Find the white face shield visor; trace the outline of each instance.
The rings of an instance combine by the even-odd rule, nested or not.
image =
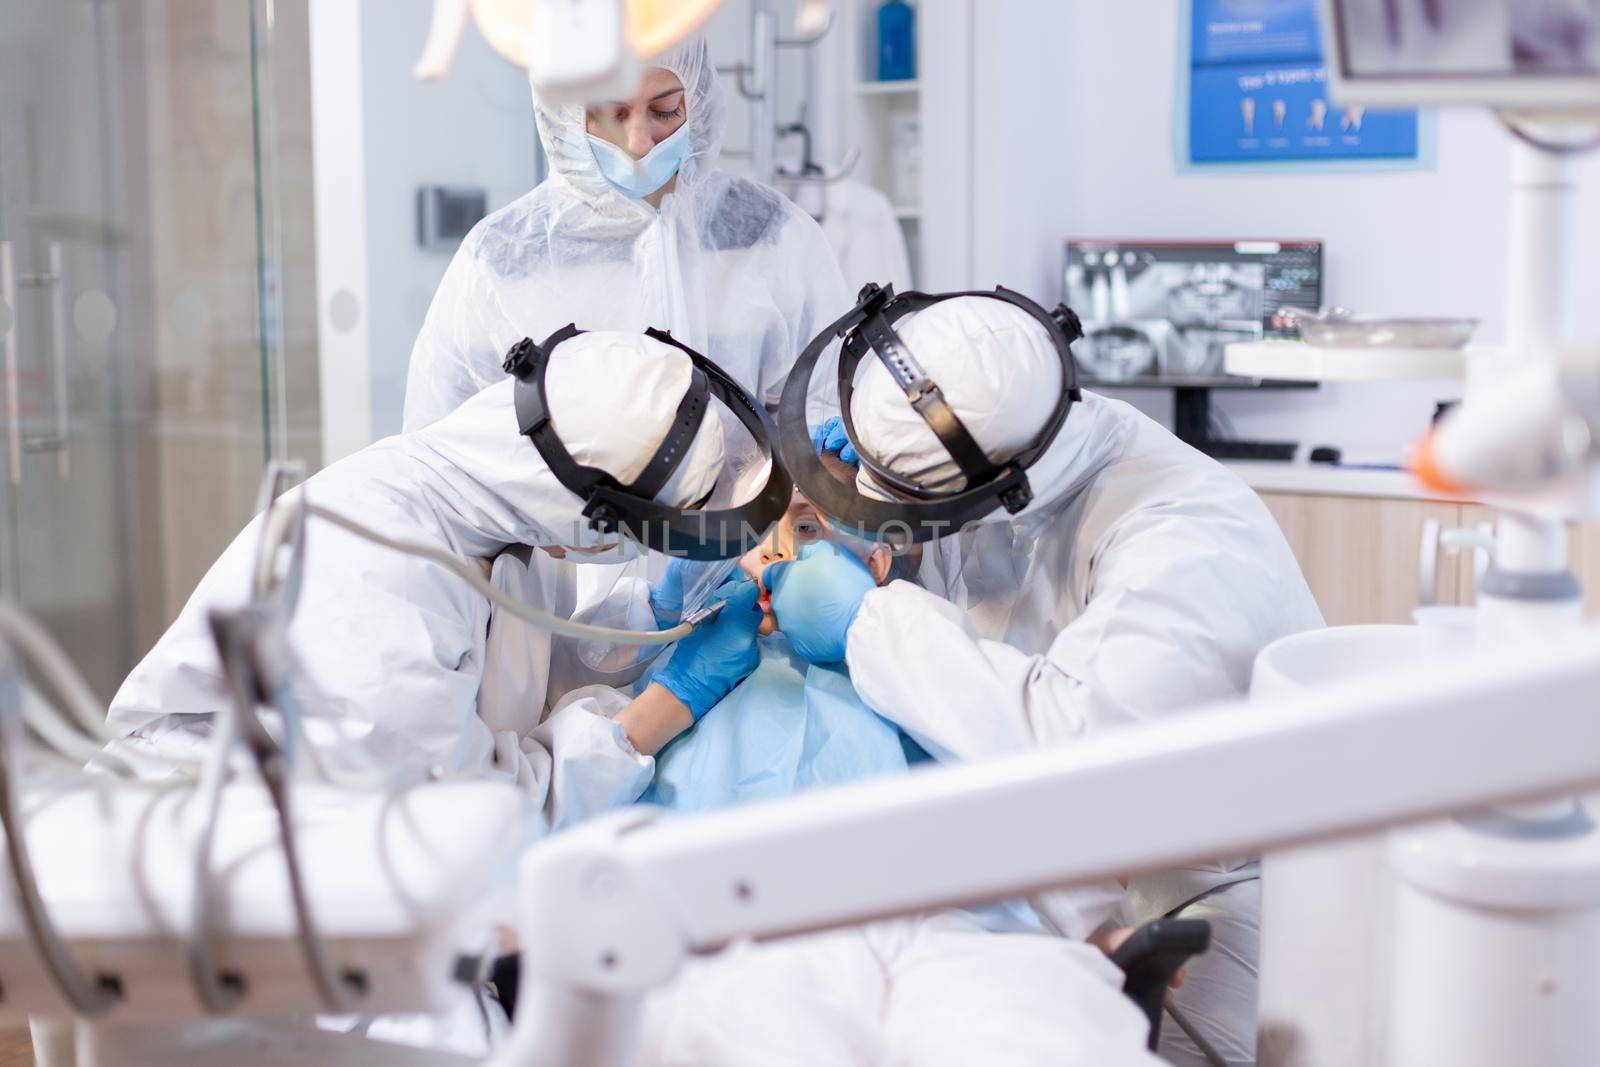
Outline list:
[[[718,366],[664,334],[588,334],[569,326],[539,345],[523,341],[507,359],[507,370],[517,376],[518,425],[565,487],[584,502],[573,530],[555,530],[555,541],[568,547],[548,551],[576,567],[576,621],[633,632],[665,629],[694,616],[737,567],[737,561],[782,516],[793,486],[774,458],[773,429],[764,407]],[[605,382],[618,397],[615,405],[561,404],[569,390],[596,388],[588,349],[620,344],[647,349],[648,360],[636,367],[626,390]],[[576,653],[597,681],[620,685],[641,673],[658,650],[620,642],[585,641]],[[586,358],[571,358],[581,348]]]
[[[697,617],[717,588],[739,577],[738,557],[721,560],[695,560],[648,550],[624,534],[610,547],[592,551],[567,551],[564,558],[575,566],[578,609],[574,620],[625,631],[660,630]],[[722,412],[725,452],[705,507],[709,510],[733,509],[754,499],[771,480],[773,462],[750,433],[726,411]],[[638,678],[662,650],[661,646],[645,647],[602,641],[575,642],[574,654],[598,684],[625,685]],[[758,531],[752,528],[755,544],[772,528],[772,523]]]

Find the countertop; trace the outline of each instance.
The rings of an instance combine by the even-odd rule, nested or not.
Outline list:
[[[1373,498],[1431,500],[1471,503],[1468,499],[1437,494],[1424,489],[1411,475],[1403,471],[1348,468],[1327,464],[1315,464],[1298,460],[1294,462],[1230,461],[1223,464],[1259,492],[1288,493],[1330,496],[1353,496]]]

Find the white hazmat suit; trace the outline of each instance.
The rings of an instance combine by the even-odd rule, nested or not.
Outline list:
[[[900,581],[867,593],[849,631],[846,661],[861,698],[940,758],[976,759],[1153,721],[1186,708],[1246,693],[1255,654],[1277,638],[1323,625],[1321,616],[1287,544],[1265,506],[1242,481],[1125,404],[1086,393],[1047,452],[1028,472],[1035,500],[1017,516],[997,515],[962,534],[926,545],[919,586]],[[986,297],[947,300],[898,321],[897,331],[978,443],[994,461],[1008,458],[1039,433],[1061,392],[1059,359],[1043,328],[1021,310]],[[1130,890],[1140,922],[1179,911],[1213,920],[1215,946],[1193,965],[1176,1001],[1232,1062],[1253,1063],[1256,867],[1237,859],[1133,879]],[[878,360],[870,357],[858,372],[851,409],[860,447],[893,473],[933,486],[959,482],[958,468]],[[1164,1030],[1163,1053],[1177,1063],[1203,1063],[1176,1027]],[[858,479],[863,492],[882,497],[864,468]]]
[[[660,327],[707,356],[769,406],[775,406],[788,370],[808,341],[849,298],[834,255],[817,223],[778,192],[717,168],[726,119],[723,92],[704,40],[696,37],[652,62],[678,76],[684,87],[689,147],[675,184],[658,209],[617,189],[602,175],[589,140],[582,106],[534,103],[539,134],[553,173],[534,190],[476,225],[459,250],[435,297],[411,358],[403,423],[408,431],[428,425],[501,376],[500,363],[509,347],[526,336],[538,342],[571,321],[586,329],[640,330]]]
[[[303,584],[288,639],[324,700],[305,727],[318,750],[401,774],[502,774],[517,779],[553,826],[634,800],[649,781],[655,761],[636,752],[594,699],[574,701],[544,718],[554,656],[549,633],[511,626],[490,633],[490,601],[438,564],[378,546],[314,517],[308,520]],[[502,379],[426,430],[382,440],[314,475],[304,487],[309,499],[389,535],[489,561],[496,584],[552,613],[570,615],[576,606],[572,572],[537,547],[594,548],[600,541],[581,514],[581,500],[561,485],[517,426],[512,378]],[[603,469],[625,483],[638,474],[665,436],[689,383],[691,364],[682,352],[641,335],[591,333],[559,345],[551,357],[545,384],[553,424],[574,459]],[[209,570],[170,629],[123,683],[109,710],[110,727],[164,753],[196,755],[214,714],[226,701],[217,655],[206,623],[208,609],[241,604],[247,593],[262,522],[258,516]],[[723,418],[713,406],[659,501],[681,507],[705,497],[724,470]],[[501,659],[493,651],[514,635],[518,655]],[[533,552],[505,553],[507,546],[535,546]],[[620,697],[603,705],[612,711],[626,703]]]

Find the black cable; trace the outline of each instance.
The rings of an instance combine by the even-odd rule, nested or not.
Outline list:
[[[1214,1067],[1229,1067],[1228,1063],[1215,1048],[1201,1034],[1191,1021],[1169,1000],[1164,1007],[1168,1015],[1195,1045],[1205,1059]]]
[[[214,763],[208,768],[199,791],[205,802],[205,822],[196,846],[192,878],[191,931],[186,953],[190,977],[202,1006],[208,1013],[219,1015],[229,1013],[243,997],[243,980],[236,974],[223,975],[218,965],[212,938],[215,921],[215,889],[211,869],[215,835],[225,787],[229,778],[228,759],[236,741],[237,723],[233,715],[225,710],[218,718],[217,730],[222,732],[212,738]]]
[[[10,670],[9,658],[0,647],[0,697],[8,698],[0,701],[0,826],[6,838],[6,850],[27,935],[53,984],[80,1018],[101,1017],[122,998],[121,983],[111,975],[90,976],[80,968],[70,949],[51,920],[43,902],[27,843],[18,796],[19,749],[22,738],[19,680],[5,685],[5,673],[20,674]]]
[[[210,808],[196,855],[195,925],[189,951],[190,972],[201,1000],[210,1012],[232,1011],[244,994],[243,979],[219,972],[210,942],[214,926],[214,888],[210,883],[210,857],[231,753],[241,740],[255,762],[277,816],[281,845],[296,923],[296,935],[307,970],[324,1008],[331,1013],[353,1012],[367,989],[364,975],[337,971],[314,921],[299,856],[289,798],[289,762],[282,748],[266,729],[256,712],[261,686],[260,674],[247,649],[263,622],[262,615],[247,608],[235,614],[213,614],[211,621],[231,698],[221,713],[228,722],[215,738],[214,761],[208,792]],[[293,724],[286,723],[289,737],[294,735]]]
[[[1222,440],[1238,440],[1237,428],[1229,416],[1214,405],[1210,408],[1210,416],[1209,429]]]
[[[289,804],[287,762],[275,746],[268,750],[252,746],[252,751],[278,817],[281,843],[296,921],[298,938],[303,958],[319,996],[328,1012],[347,1013],[354,1010],[367,991],[365,976],[352,972],[337,972],[312,916],[308,894],[305,887]]]

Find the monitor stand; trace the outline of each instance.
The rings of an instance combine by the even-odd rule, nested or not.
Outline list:
[[[1174,389],[1174,432],[1178,438],[1204,454],[1219,460],[1256,460],[1290,462],[1295,459],[1299,445],[1294,443],[1221,440],[1211,436],[1211,391],[1209,387],[1179,386]]]

